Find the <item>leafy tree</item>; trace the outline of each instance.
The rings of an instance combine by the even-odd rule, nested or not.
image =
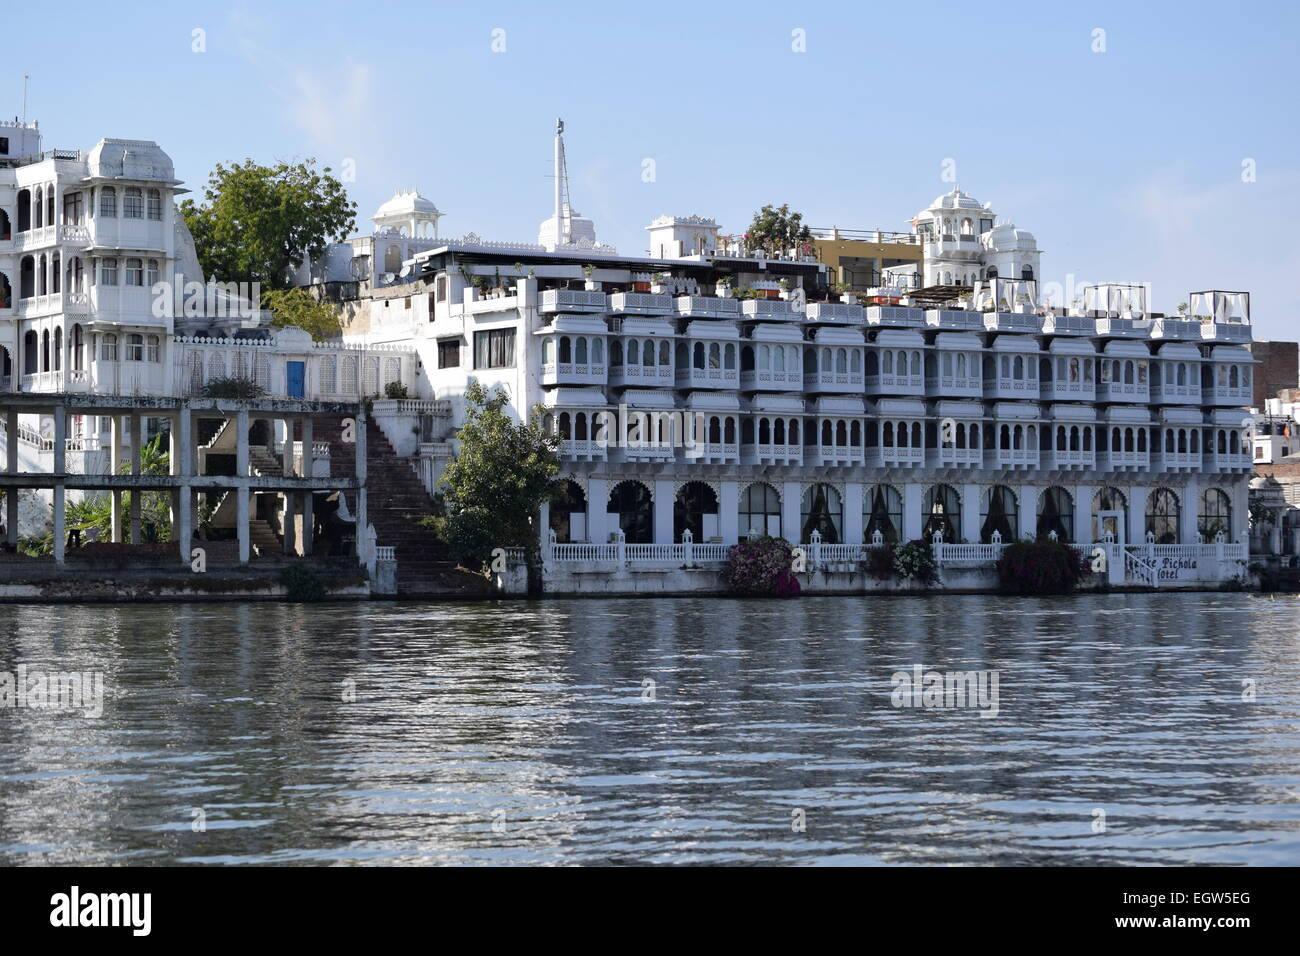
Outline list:
[[[465,390],[466,421],[458,432],[459,454],[449,465],[443,477],[448,515],[446,530],[452,553],[467,567],[483,567],[495,548],[525,547],[533,551],[538,545],[535,521],[541,503],[549,498],[559,471],[559,436],[548,431],[542,423],[543,409],[535,408],[530,424],[515,423],[505,412],[509,397],[499,388],[491,392],[475,381]]]
[[[180,204],[180,210],[192,234],[204,274],[225,281],[256,281],[268,288],[287,288],[290,270],[323,253],[328,243],[345,237],[355,227],[356,204],[349,200],[343,186],[327,166],[317,171],[314,158],[294,165],[282,162],[268,168],[247,158],[243,163],[216,166],[210,176],[201,205],[189,198]]]
[[[753,248],[760,248],[770,252],[783,250],[795,247],[811,239],[811,231],[802,223],[802,214],[790,211],[788,204],[777,207],[768,204],[756,213],[745,236],[746,244]]]
[[[310,333],[314,339],[321,341],[338,338],[342,331],[338,310],[334,305],[318,299],[307,290],[302,288],[272,289],[263,291],[262,306],[273,313],[272,325],[277,328],[296,326]]]

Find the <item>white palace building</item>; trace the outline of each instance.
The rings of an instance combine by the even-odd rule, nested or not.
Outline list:
[[[814,567],[839,575],[834,587],[866,587],[859,572],[869,546],[921,538],[934,542],[947,581],[978,580],[1009,541],[1043,534],[1112,556],[1105,577],[1111,584],[1202,585],[1245,576],[1250,455],[1246,433],[1252,369],[1248,293],[1193,292],[1186,315],[1148,313],[1143,287],[1092,286],[1068,309],[1039,304],[1037,242],[956,188],[911,220],[925,260],[861,296],[829,293],[828,269],[808,249],[749,249],[700,216],[663,217],[648,225],[647,255],[624,255],[596,241],[594,225],[570,206],[561,126],[555,138],[556,185],[553,209],[534,244],[437,237],[437,208],[414,190],[396,194],[376,217],[376,234],[340,247],[308,282],[344,287],[355,313],[347,341],[413,347],[420,357],[419,396],[449,400],[457,424],[469,381],[505,388],[520,419],[540,413],[561,438],[566,494],[548,509],[543,555],[548,582],[558,590],[682,590],[711,586],[727,547],[748,534],[772,534],[804,546]],[[429,488],[448,451],[421,448]]]
[[[411,400],[375,404],[374,419],[432,494],[455,441],[427,427],[430,413],[463,421],[463,392],[471,380],[506,389],[521,420],[539,414],[563,439],[564,494],[546,510],[542,547],[548,589],[654,591],[716,588],[726,548],[748,534],[778,535],[805,548],[819,587],[853,590],[872,586],[860,572],[869,547],[921,538],[934,542],[947,586],[979,586],[1004,545],[1019,538],[1048,535],[1106,555],[1109,584],[1205,586],[1245,575],[1251,456],[1243,408],[1251,399],[1249,294],[1219,291],[1192,293],[1186,315],[1151,314],[1141,287],[1097,285],[1064,309],[1039,302],[1037,241],[958,189],[939,197],[911,221],[911,233],[875,236],[919,248],[919,262],[881,270],[880,284],[855,295],[831,293],[834,276],[811,245],[788,249],[749,248],[704,216],[662,217],[648,225],[646,255],[619,254],[570,203],[561,126],[556,136],[553,208],[533,243],[440,237],[440,209],[413,189],[400,190],[374,215],[372,234],[350,239],[304,267],[297,281],[344,306],[346,333],[342,342],[316,343],[298,329],[273,330],[257,312],[159,312],[152,290],[157,281],[202,282],[192,241],[174,202],[182,187],[166,154],[152,141],[104,139],[89,151],[41,151],[38,129],[19,122],[0,124],[0,342],[5,392],[186,397],[216,377],[253,377],[272,398],[353,401],[404,384]],[[75,415],[60,424],[67,470],[109,471],[106,447],[130,442],[108,418]],[[2,423],[25,459],[50,455],[51,421],[12,414]],[[266,451],[282,454],[284,423]]]

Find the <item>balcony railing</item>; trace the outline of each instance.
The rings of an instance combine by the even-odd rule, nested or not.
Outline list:
[[[803,373],[803,387],[806,392],[839,392],[862,393],[865,378],[861,372],[841,372],[820,371]]]
[[[979,377],[938,376],[925,378],[925,390],[927,395],[933,397],[972,398],[981,398],[983,394],[983,380]]]
[[[923,374],[905,375],[886,373],[877,375],[865,375],[865,386],[867,394],[898,395],[924,395],[925,386]]]
[[[625,364],[609,366],[609,383],[615,385],[639,385],[649,387],[670,386],[674,384],[674,368],[670,365],[646,366]]]
[[[983,464],[983,450],[979,448],[961,448],[946,446],[927,449],[927,462],[932,467],[961,467],[965,468],[978,467]]]
[[[1199,404],[1201,400],[1201,390],[1199,385],[1184,385],[1163,384],[1159,385],[1151,385],[1149,391],[1151,402],[1161,404]]]
[[[674,312],[673,298],[665,294],[639,293],[622,292],[609,295],[609,305],[610,311],[628,314],[651,314],[662,315]]]
[[[541,312],[607,312],[607,297],[603,292],[579,290],[546,290],[541,293]]]
[[[764,369],[742,371],[740,377],[740,389],[748,390],[801,391],[803,386],[803,378],[802,373],[793,370],[781,371]]]
[[[1066,449],[1057,449],[1049,448],[1042,451],[1042,466],[1051,469],[1078,469],[1095,467],[1096,459],[1096,454],[1094,450]]]
[[[796,318],[798,314],[794,312],[789,301],[778,299],[748,299],[741,302],[741,314],[743,318],[752,319],[775,320],[788,320]]]
[[[685,368],[677,368],[675,377],[677,386],[683,388],[711,388],[734,389],[739,386],[739,373],[736,369],[716,368],[697,368],[693,366]]]
[[[608,370],[606,364],[574,363],[546,363],[541,366],[542,384],[572,384],[577,385],[606,383]]]
[[[747,464],[761,464],[798,463],[802,460],[803,446],[798,444],[755,443],[742,445],[742,461]]]
[[[680,296],[675,299],[676,310],[679,315],[712,318],[737,318],[740,313],[740,303],[738,299],[704,296]]]
[[[837,324],[854,325],[861,325],[864,321],[864,311],[862,306],[848,303],[814,302],[807,305],[805,315],[806,321],[823,322],[832,322]]]

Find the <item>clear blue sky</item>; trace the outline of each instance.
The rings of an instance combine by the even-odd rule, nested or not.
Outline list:
[[[550,205],[550,142],[555,116],[565,118],[574,205],[596,221],[598,236],[630,254],[645,250],[644,224],[663,213],[715,215],[728,231],[740,231],[761,204],[788,202],[813,225],[896,229],[949,185],[941,180],[944,159],[954,159],[960,187],[1038,236],[1046,281],[1151,281],[1156,309],[1172,309],[1192,288],[1250,289],[1260,338],[1300,338],[1294,284],[1300,272],[1300,227],[1292,210],[1300,185],[1296,98],[1300,85],[1300,4],[1272,1],[1239,6],[1203,2],[959,3],[376,3],[119,5],[67,2],[54,20],[38,5],[14,5],[6,14],[6,34],[28,40],[10,45],[0,95],[0,114],[20,112],[23,72],[33,75],[28,115],[41,121],[47,147],[88,148],[102,136],[156,139],[175,160],[179,177],[198,188],[218,160],[316,158],[335,167],[353,158],[358,178],[348,186],[363,219],[398,186],[415,185],[444,211],[443,234],[533,241]],[[192,52],[194,29],[205,30],[206,53]],[[806,53],[791,50],[795,29],[806,31]],[[645,158],[656,161],[655,182],[641,181]],[[1256,182],[1241,182],[1245,159],[1255,162]],[[505,52],[491,50],[496,28],[505,30]],[[1105,30],[1105,52],[1093,52],[1097,28]]]

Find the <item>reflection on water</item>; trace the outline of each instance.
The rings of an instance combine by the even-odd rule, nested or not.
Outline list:
[[[1182,593],[1017,601],[987,596],[808,598],[786,602],[689,599],[553,601],[545,603],[1,607],[0,669],[103,670],[107,697],[101,720],[28,709],[0,710],[0,863],[826,863],[1300,863],[1300,684],[1296,597]],[[997,670],[1001,714],[984,720],[975,709],[898,709],[891,705],[891,674],[919,664],[943,670]],[[1242,701],[1243,680],[1255,680],[1256,701]]]

